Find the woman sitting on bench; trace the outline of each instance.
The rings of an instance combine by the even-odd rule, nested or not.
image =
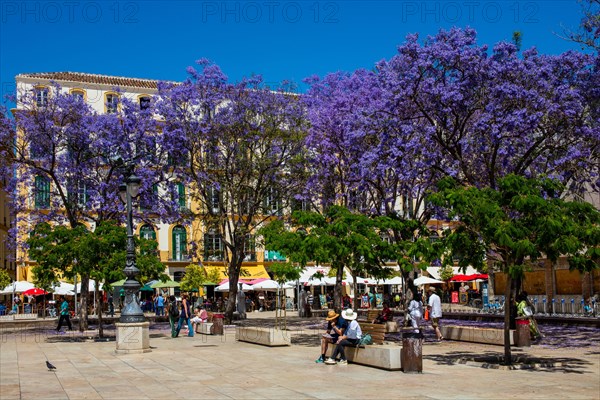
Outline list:
[[[385,322],[392,321],[393,319],[393,313],[391,309],[389,308],[389,304],[386,302],[384,302],[382,311],[379,314],[372,322],[374,324],[384,324]]]
[[[208,318],[208,314],[206,310],[205,309],[201,307],[197,307],[196,310],[196,315],[191,319],[193,330],[195,333],[198,324],[204,323],[206,322]]]

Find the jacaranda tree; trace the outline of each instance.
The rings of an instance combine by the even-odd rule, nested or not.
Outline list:
[[[229,299],[235,299],[242,264],[248,252],[253,251],[256,229],[265,221],[283,213],[303,186],[304,139],[306,128],[304,109],[298,97],[283,90],[274,91],[264,87],[259,76],[243,80],[236,84],[228,83],[227,78],[217,66],[205,60],[199,60],[200,70],[189,68],[189,78],[180,85],[161,85],[157,110],[165,121],[163,129],[168,142],[162,145],[169,151],[177,155],[177,168],[191,189],[193,204],[198,205],[190,211],[190,217],[203,225],[205,233],[203,258],[205,262],[222,262],[226,264],[231,290]],[[230,319],[235,309],[235,301],[227,304],[226,316]]]
[[[161,132],[151,110],[143,110],[123,97],[116,113],[110,114],[96,114],[82,99],[72,95],[56,84],[50,87],[39,88],[18,92],[15,99],[17,106],[12,124],[0,131],[0,141],[11,145],[1,148],[2,156],[12,161],[1,171],[9,182],[8,190],[12,197],[13,210],[19,217],[15,225],[14,234],[18,231],[17,242],[27,252],[26,239],[29,231],[42,222],[65,226],[75,231],[83,224],[93,229],[104,221],[113,220],[123,220],[123,206],[119,198],[119,185],[130,171],[125,168],[135,164],[135,173],[142,177],[143,192],[168,178],[164,170],[155,166],[161,158],[160,149],[155,145]],[[85,329],[87,322],[87,297],[88,280],[95,266],[78,259],[76,269],[82,280],[81,312],[80,329]],[[160,219],[165,209],[157,204],[147,216]],[[73,258],[58,265],[48,265],[49,268],[72,268]]]

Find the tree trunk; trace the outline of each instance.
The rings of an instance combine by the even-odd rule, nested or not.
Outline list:
[[[358,292],[358,288],[357,277],[356,273],[352,273],[353,281],[353,285],[352,283],[353,289],[354,298],[353,303],[353,307],[354,311],[359,309],[360,295]]]
[[[508,272],[508,268],[505,268],[507,277],[505,291],[505,296],[504,309],[505,313],[504,318],[504,365],[511,365],[512,363],[511,347],[510,340],[510,314],[512,305],[511,302],[511,294],[512,278]]]
[[[79,319],[79,331],[82,332],[88,328],[88,312],[87,308],[88,304],[89,288],[89,275],[85,274],[81,278],[80,306],[78,315]]]
[[[488,299],[490,300],[494,298],[495,296],[495,278],[494,271],[490,269],[489,271],[488,269]]]
[[[100,338],[104,338],[103,331],[103,321],[102,317],[103,305],[102,296],[100,296],[99,285],[97,280],[96,279],[95,290],[97,302],[96,308],[98,315],[98,333]]]
[[[334,292],[334,309],[339,310],[341,310],[342,306],[342,281],[343,279],[344,267],[339,265],[336,271],[336,282]]]
[[[241,259],[238,263],[239,258],[233,253],[228,269],[229,279],[229,298],[225,312],[225,316],[227,323],[231,323],[233,319],[233,314],[236,309],[236,301],[238,290],[238,286],[241,263]]]

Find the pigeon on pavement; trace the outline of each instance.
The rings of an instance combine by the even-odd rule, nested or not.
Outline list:
[[[46,365],[49,371],[55,370],[56,368],[55,366],[48,361],[46,361]]]

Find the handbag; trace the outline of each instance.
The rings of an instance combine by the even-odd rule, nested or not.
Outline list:
[[[367,333],[363,335],[359,341],[359,345],[371,345],[373,342],[371,335],[368,333]]]
[[[425,321],[429,321],[430,319],[430,314],[429,309],[426,309],[424,315],[424,319]]]

